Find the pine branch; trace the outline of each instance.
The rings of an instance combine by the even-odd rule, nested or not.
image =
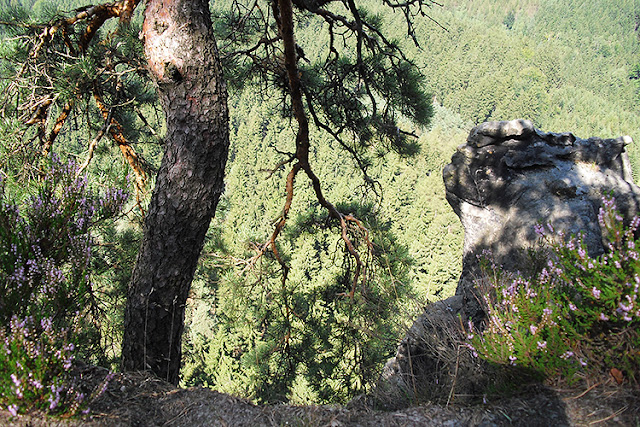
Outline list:
[[[105,121],[111,117],[108,127],[109,133],[120,149],[123,156],[127,161],[129,165],[132,169],[136,178],[136,197],[138,206],[144,217],[144,210],[142,206],[143,197],[146,192],[145,189],[148,179],[146,162],[138,155],[129,143],[124,136],[122,127],[112,115],[111,109],[107,107],[98,90],[94,90],[93,95],[96,103]]]
[[[353,223],[364,237],[369,251],[373,252],[373,245],[369,238],[368,230],[354,215],[341,213],[333,204],[326,199],[323,193],[320,180],[311,167],[309,160],[310,141],[309,136],[309,123],[304,107],[302,86],[297,62],[298,58],[294,35],[292,1],[288,0],[279,0],[274,8],[278,13],[279,32],[283,43],[285,66],[287,72],[293,115],[298,124],[298,129],[296,135],[296,150],[295,157],[297,161],[293,166],[287,178],[285,203],[282,214],[275,227],[270,239],[262,245],[257,255],[252,258],[251,266],[270,248],[283,271],[282,281],[284,286],[290,269],[279,253],[276,242],[278,237],[286,223],[294,195],[294,180],[300,170],[304,171],[310,180],[319,204],[328,211],[330,217],[339,221],[341,232],[341,237],[349,253],[356,264],[350,291],[341,295],[354,298],[358,280],[363,272],[364,264],[349,234],[349,224]]]

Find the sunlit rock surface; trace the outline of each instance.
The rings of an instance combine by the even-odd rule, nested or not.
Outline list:
[[[474,280],[479,276],[477,256],[487,251],[491,253],[496,264],[504,270],[514,272],[522,270],[528,263],[527,249],[535,245],[538,237],[534,229],[537,223],[569,235],[583,234],[590,255],[600,255],[604,250],[601,233],[597,218],[603,195],[612,194],[625,219],[630,220],[639,210],[640,188],[633,183],[630,165],[625,146],[632,142],[628,136],[611,139],[592,138],[580,139],[569,133],[545,133],[535,128],[527,119],[501,122],[486,122],[472,129],[465,145],[460,146],[443,172],[447,198],[463,225],[465,232],[463,255],[463,270],[456,294],[462,296],[464,314],[478,320],[482,317],[474,292]]]
[[[417,319],[401,343],[396,356],[387,363],[382,383],[399,389],[410,395],[442,382],[456,369],[460,369],[460,363],[446,363],[446,357],[459,357],[460,352],[439,350],[438,341],[443,348],[456,344],[455,330],[462,331],[461,323],[471,318],[477,326],[484,316],[476,291],[477,279],[481,277],[478,256],[490,254],[495,264],[504,272],[524,271],[532,263],[528,249],[536,246],[538,239],[534,227],[538,224],[568,236],[582,234],[590,255],[600,255],[604,250],[601,232],[597,219],[603,195],[613,195],[620,211],[627,222],[640,211],[640,188],[634,184],[625,147],[633,141],[627,136],[611,139],[592,138],[580,139],[569,133],[546,133],[537,129],[527,120],[484,123],[472,129],[466,143],[458,148],[443,172],[447,199],[462,222],[465,231],[463,255],[463,269],[455,296],[427,307],[423,315]],[[459,384],[450,383],[451,390],[464,394]],[[473,372],[474,366],[464,366],[465,373]],[[473,388],[477,381],[470,381],[467,387]],[[444,337],[441,332],[447,329],[451,332]]]

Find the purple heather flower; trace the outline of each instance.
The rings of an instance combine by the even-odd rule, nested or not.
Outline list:
[[[569,305],[569,307],[571,311],[575,311],[577,308],[574,304],[570,302]]]
[[[592,289],[592,293],[595,299],[600,299],[600,297],[601,291],[594,286]]]
[[[15,374],[11,374],[10,376],[12,380],[15,385],[15,386],[19,388],[21,385],[21,383],[19,379],[17,378]]]
[[[60,393],[63,389],[63,387],[56,387],[53,383],[50,387],[51,391],[51,393],[49,396],[48,400],[50,404],[49,406],[49,410],[54,410],[58,405],[61,397]]]
[[[579,256],[581,259],[585,259],[587,255],[586,252],[586,251],[583,247],[579,247],[577,251]]]
[[[50,331],[52,327],[52,320],[49,318],[45,318],[41,319],[41,326],[44,331]]]
[[[465,346],[471,350],[472,356],[475,358],[479,357],[478,356],[478,354],[476,350],[471,344],[467,343],[465,343]]]
[[[540,349],[546,349],[547,346],[547,342],[545,341],[537,341],[537,348]]]
[[[603,196],[601,200],[604,208],[608,208],[611,209],[615,207],[615,198],[614,198],[610,196]]]
[[[532,335],[535,335],[538,329],[539,328],[533,325],[529,325],[531,326],[529,328]]]
[[[600,313],[599,318],[600,320],[607,321],[609,320],[609,316],[608,318],[604,313]]]
[[[13,417],[17,416],[18,412],[18,407],[16,404],[12,404],[7,407],[8,411],[10,412]]]
[[[100,390],[95,397],[96,398],[100,396],[105,393],[107,389],[110,382],[115,376],[114,372],[110,372],[105,378],[102,384],[102,386]],[[475,352],[475,349],[469,343],[468,346],[470,348]]]
[[[560,356],[563,359],[568,359],[574,355],[575,354],[571,351],[566,351],[565,353]]]
[[[70,370],[72,366],[73,356],[70,356],[70,357],[64,360],[63,367],[66,370],[64,371],[68,371]]]
[[[605,213],[603,209],[601,208],[599,211],[598,218],[598,222],[601,228],[606,228],[605,217]]]

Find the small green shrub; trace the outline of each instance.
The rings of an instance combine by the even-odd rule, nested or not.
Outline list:
[[[590,257],[581,238],[567,238],[561,233],[555,233],[551,226],[537,226],[536,231],[549,246],[551,255],[546,266],[532,277],[520,276],[489,281],[482,295],[487,316],[481,333],[469,323],[468,343],[474,352],[491,362],[530,368],[547,378],[560,377],[572,383],[579,375],[598,375],[613,368],[620,370],[630,381],[637,382],[640,369],[640,304],[637,300],[640,286],[640,257],[636,249],[640,242],[634,238],[640,219],[636,216],[627,228],[623,224],[623,219],[617,209],[613,198],[605,197],[598,218],[603,235],[607,242],[607,252],[599,257]],[[485,256],[484,266],[489,271],[488,277],[500,277]]]
[[[93,297],[89,266],[92,254],[92,242],[91,228],[97,223],[118,213],[129,196],[123,191],[115,188],[100,195],[90,189],[86,177],[76,175],[77,166],[72,162],[63,162],[54,156],[45,168],[44,175],[27,198],[17,203],[9,200],[4,181],[0,180],[0,320],[6,325],[14,316],[23,317],[27,315],[53,318],[57,326],[66,326],[71,318],[91,306]]]

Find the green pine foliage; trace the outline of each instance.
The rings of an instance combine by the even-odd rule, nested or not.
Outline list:
[[[189,301],[184,348],[183,385],[199,384],[264,402],[343,402],[373,386],[386,359],[392,356],[404,329],[427,302],[453,295],[461,268],[463,228],[446,201],[441,172],[472,126],[485,120],[530,119],[544,131],[570,131],[581,137],[630,135],[640,141],[637,89],[639,48],[637,2],[630,0],[591,0],[578,7],[571,0],[450,0],[427,10],[431,19],[418,17],[415,28],[418,46],[408,39],[402,16],[388,11],[379,0],[367,0],[357,4],[422,73],[395,63],[397,75],[385,73],[390,57],[372,55],[366,61],[380,105],[395,107],[396,115],[374,117],[361,114],[368,105],[353,71],[353,45],[338,46],[342,57],[325,68],[327,38],[322,21],[305,15],[296,20],[296,40],[307,56],[300,63],[304,83],[310,88],[319,118],[329,123],[344,123],[357,137],[340,135],[359,155],[359,166],[337,141],[319,130],[312,131],[312,162],[328,199],[362,219],[374,247],[363,284],[358,284],[354,299],[342,296],[352,288],[348,278],[353,267],[333,224],[316,203],[312,189],[299,178],[290,219],[277,244],[290,269],[284,284],[280,265],[267,255],[254,264],[248,263],[258,245],[265,243],[282,209],[286,168],[273,169],[294,150],[295,129],[281,93],[282,74],[257,75],[254,66],[230,54],[232,45],[250,47],[261,29],[256,21],[240,34],[231,31],[238,18],[226,1],[213,2],[214,21],[230,87],[231,145],[225,191],[212,224]],[[140,237],[140,213],[127,208],[127,216],[92,229],[96,244],[88,268],[104,317],[98,328],[102,355],[92,360],[117,365],[123,304]],[[104,80],[106,103],[119,106],[115,114],[132,144],[154,167],[160,158],[163,116],[142,69],[130,73],[118,67],[121,87]],[[22,132],[19,105],[27,91],[2,104],[4,113],[0,121],[0,175],[13,203],[35,194],[42,166],[34,131]],[[139,13],[130,27],[107,28],[86,56],[50,68],[58,96],[52,107],[52,119],[74,94],[70,81],[92,88],[96,65],[106,53],[117,49],[122,58],[140,58]],[[84,161],[88,145],[105,122],[89,98],[80,100],[52,151]],[[129,171],[116,146],[104,138],[86,172],[92,187],[130,186]],[[80,1],[4,0],[0,2],[0,21],[32,23],[81,6]],[[25,28],[1,25],[0,70],[2,93],[28,53],[23,42]],[[634,172],[640,171],[638,144],[629,147]],[[398,137],[393,120],[403,132],[419,134],[419,139]],[[336,79],[344,79],[347,91],[336,85]],[[360,165],[373,182],[365,183]],[[421,102],[405,103],[407,97]],[[365,250],[363,238],[356,243]]]
[[[442,8],[433,8],[431,16],[449,31],[444,31],[425,20],[418,25],[422,50],[415,50],[412,56],[428,77],[426,86],[444,106],[477,123],[488,120],[531,119],[541,130],[570,131],[582,137],[597,135],[606,137],[627,134],[638,139],[637,99],[630,89],[628,77],[640,54],[636,27],[637,1],[603,1],[577,7],[570,1],[533,0],[525,2],[462,1],[446,2]],[[513,28],[509,31],[502,22],[509,14],[514,16]],[[400,28],[397,17],[388,24],[392,28]]]
[[[97,108],[94,95],[100,96],[105,108],[120,125],[124,139],[138,151],[152,153],[146,161],[152,165],[157,162],[159,138],[162,134],[160,108],[144,67],[142,44],[138,37],[141,27],[141,17],[137,15],[130,25],[118,27],[113,23],[102,28],[83,51],[81,47],[83,32],[71,27],[68,32],[57,31],[45,41],[42,36],[43,22],[53,23],[64,16],[77,12],[76,8],[85,4],[79,1],[53,2],[40,0],[31,7],[30,2],[11,1],[7,7],[0,8],[0,32],[4,38],[0,54],[0,69],[3,75],[0,108],[7,131],[1,135],[4,147],[0,152],[2,162],[25,168],[34,163],[21,161],[26,151],[41,150],[66,105],[71,108],[52,149],[62,155],[86,156],[88,145],[104,126],[104,113]],[[43,125],[24,126],[19,123],[38,121],[44,117]],[[109,151],[103,142],[109,139],[107,135],[96,150]],[[29,60],[28,66],[22,65]]]
[[[291,129],[286,121],[270,114],[279,101],[275,98],[252,109],[233,134],[232,164],[227,174],[227,189],[211,230],[215,237],[205,249],[200,274],[203,278],[198,287],[201,294],[194,297],[187,341],[194,348],[207,342],[205,351],[190,351],[185,362],[185,384],[207,384],[228,392],[248,395],[260,401],[289,401],[344,402],[356,394],[367,390],[375,381],[382,365],[393,351],[402,326],[414,311],[410,299],[409,272],[413,261],[395,235],[392,221],[383,215],[381,206],[366,203],[366,188],[357,180],[341,180],[325,191],[343,210],[364,219],[374,244],[374,256],[367,260],[367,279],[351,300],[347,295],[352,286],[349,271],[354,268],[331,222],[316,201],[309,185],[298,188],[289,224],[279,242],[280,250],[291,269],[284,284],[280,267],[273,259],[264,256],[256,266],[238,261],[253,256],[252,248],[262,244],[271,231],[271,222],[281,208],[284,171],[277,171],[270,177],[266,170],[279,162],[277,151],[286,152],[294,142]],[[337,176],[358,176],[357,168],[349,162],[342,162],[340,150],[331,147],[331,139],[315,135],[322,142],[313,158],[324,160],[316,166],[321,180],[327,182]],[[361,240],[356,242],[362,250],[367,242]],[[244,96],[253,97],[252,91],[247,91]],[[254,145],[250,151],[242,145]]]

